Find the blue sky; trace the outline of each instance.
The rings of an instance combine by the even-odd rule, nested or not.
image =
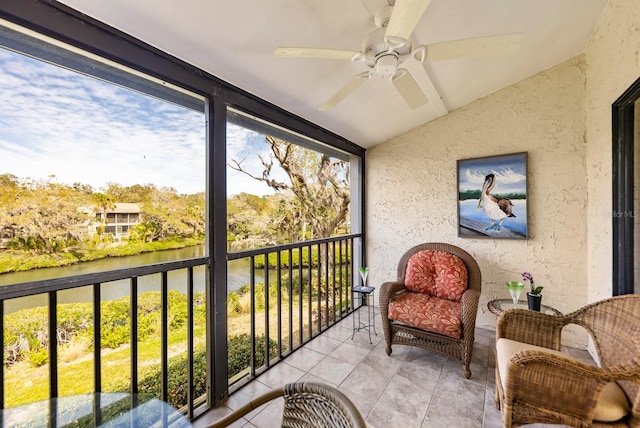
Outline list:
[[[173,187],[180,193],[190,194],[205,191],[205,118],[203,114],[83,75],[8,51],[0,49],[0,174],[9,173],[21,178],[46,179],[53,174],[58,182],[66,184],[80,183],[91,185],[97,192],[111,181],[126,186],[136,184],[153,184],[159,187]],[[252,146],[247,145],[248,131],[231,126],[228,132],[228,149],[230,157],[238,158],[251,150],[264,150],[266,146],[256,143]],[[244,191],[260,195],[273,192],[267,187],[239,173],[228,172],[228,192],[232,194]],[[254,168],[260,165],[254,155],[247,165]]]

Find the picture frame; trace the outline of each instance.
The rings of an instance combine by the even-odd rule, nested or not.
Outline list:
[[[528,214],[527,152],[509,154],[458,160],[457,165],[458,236],[466,238],[529,239]]]

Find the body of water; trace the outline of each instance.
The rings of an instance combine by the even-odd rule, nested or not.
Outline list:
[[[0,274],[0,286],[93,273],[184,259],[203,257],[205,253],[204,245],[200,245],[181,249],[150,252],[132,256],[114,257],[79,263],[74,265]],[[227,291],[236,290],[250,282],[250,259],[241,259],[228,262],[228,272]],[[49,297],[45,294],[9,300],[5,302],[5,314],[36,306],[46,306]],[[130,280],[126,279],[101,284],[101,299],[106,300],[111,300],[129,296]],[[91,302],[93,298],[92,285],[58,292],[58,303],[68,303]],[[182,269],[168,272],[168,289],[186,293],[187,275],[187,269]],[[138,292],[159,291],[161,284],[161,274],[143,276],[138,278]],[[205,291],[205,278],[206,270],[204,266],[194,267],[194,291]],[[264,280],[263,270],[256,270],[256,283]]]

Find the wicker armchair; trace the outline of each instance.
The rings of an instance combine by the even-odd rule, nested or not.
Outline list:
[[[283,419],[281,426],[289,428],[324,428],[328,427],[345,428],[366,428],[366,425],[360,413],[354,405],[343,393],[328,385],[309,382],[290,383],[281,388],[270,391],[256,398],[210,426],[210,428],[218,428],[227,426],[258,407],[278,397],[284,397]]]
[[[457,359],[463,363],[463,373],[466,378],[472,376],[469,367],[471,359],[477,310],[481,287],[481,274],[478,264],[470,254],[456,246],[444,243],[424,243],[411,248],[403,255],[398,264],[396,281],[383,283],[380,290],[380,309],[386,343],[386,351],[389,356],[392,351],[392,344],[410,345],[440,352]],[[442,298],[431,294],[425,289],[419,292],[413,286],[416,282],[408,271],[408,265],[414,266],[415,259],[423,256],[432,262],[422,263],[418,277],[432,276],[426,288],[433,290],[440,274],[437,266],[433,266],[438,259],[428,258],[435,254],[453,255],[463,263],[466,270],[466,278],[460,278],[459,289],[452,298]],[[419,318],[440,318],[440,311],[447,312],[446,325],[455,327],[452,331],[412,320],[412,315],[398,316],[398,310],[396,306],[406,301],[409,309],[417,313]],[[434,312],[439,316],[433,317]],[[408,278],[410,283],[405,283]]]
[[[574,427],[610,426],[621,427],[640,427],[640,295],[625,295],[611,298],[591,304],[567,315],[549,315],[537,312],[517,309],[505,311],[498,320],[496,351],[496,406],[501,409],[503,426],[509,428],[531,423],[565,424]],[[561,331],[564,326],[572,323],[584,327],[593,339],[599,366],[589,365],[561,352]]]

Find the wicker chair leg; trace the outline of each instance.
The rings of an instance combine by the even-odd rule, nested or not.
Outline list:
[[[466,379],[469,379],[471,376],[471,372],[469,368],[469,363],[465,363],[463,366],[463,374]]]

